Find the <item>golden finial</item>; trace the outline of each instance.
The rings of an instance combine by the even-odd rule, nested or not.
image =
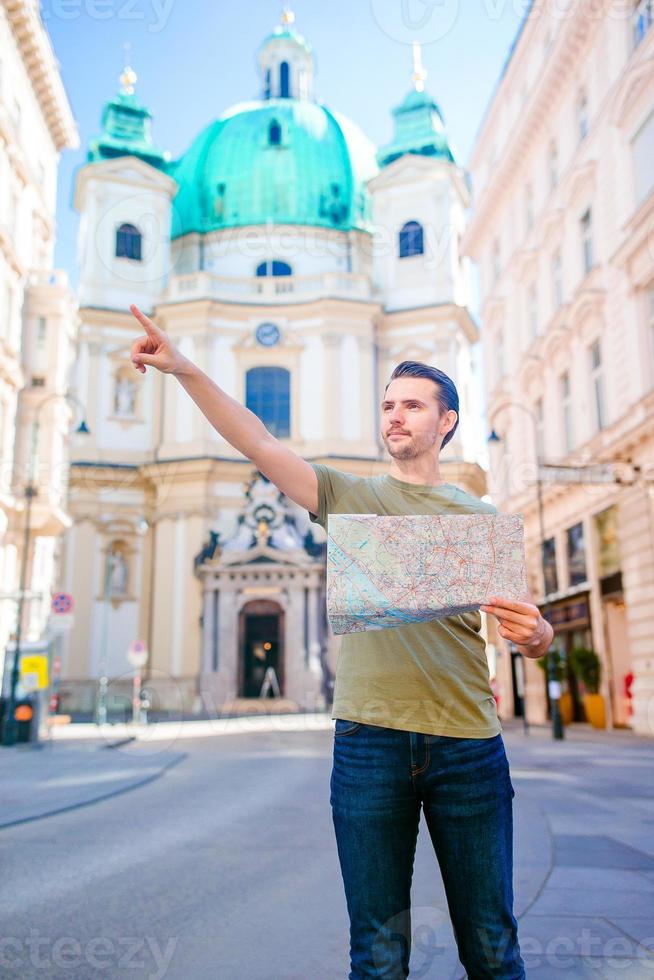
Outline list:
[[[134,93],[134,85],[137,80],[137,76],[135,72],[129,64],[130,42],[125,42],[123,46],[124,52],[124,68],[119,78],[121,85],[122,94],[128,94],[130,95]]]
[[[421,46],[420,42],[414,41],[412,45],[413,51],[413,69],[412,78],[415,90],[418,92],[424,91],[424,83],[427,76],[427,73],[422,64]]]
[[[123,94],[134,94],[134,84],[137,80],[137,75],[131,67],[126,66],[121,74],[120,79]]]
[[[262,546],[266,546],[270,536],[270,532],[268,524],[266,520],[262,518],[258,521],[257,536],[258,544]]]
[[[282,12],[281,17],[281,22],[284,27],[288,28],[294,23],[295,19],[295,15],[291,8],[287,5],[285,5]]]

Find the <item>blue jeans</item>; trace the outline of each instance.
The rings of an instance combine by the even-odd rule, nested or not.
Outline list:
[[[421,804],[441,872],[459,956],[470,980],[523,980],[526,975],[517,937],[517,922],[513,913],[513,843],[512,800],[515,795],[501,733],[491,738],[465,738],[424,734],[338,719],[335,723],[330,801],[350,923],[350,980],[381,978],[402,980],[408,976],[411,947],[410,892]]]

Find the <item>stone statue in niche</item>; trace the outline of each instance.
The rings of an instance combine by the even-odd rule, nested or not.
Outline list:
[[[124,375],[118,375],[116,378],[114,396],[114,411],[116,415],[125,416],[132,416],[135,410],[136,384],[131,379]]]
[[[126,594],[127,584],[127,560],[123,552],[113,546],[107,557],[108,564],[107,575],[107,592],[110,597],[123,596]]]

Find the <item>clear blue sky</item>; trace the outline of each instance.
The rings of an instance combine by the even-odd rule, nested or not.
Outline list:
[[[74,170],[84,161],[89,140],[99,134],[102,106],[118,89],[125,41],[131,43],[130,61],[138,76],[136,94],[152,113],[155,143],[175,158],[186,150],[197,133],[234,103],[260,96],[255,53],[263,39],[279,21],[282,5],[274,0],[212,0],[41,0],[42,17],[51,38],[79,131],[82,146],[76,151],[65,151],[60,158],[55,265],[66,269],[73,285],[77,287],[76,248],[78,217],[72,207]],[[411,39],[423,42],[423,61],[428,74],[426,86],[440,106],[453,150],[459,162],[466,164],[479,125],[523,16],[525,2],[513,0],[333,0],[329,3],[301,0],[292,5],[296,18],[295,26],[313,45],[316,67],[315,92],[317,99],[353,118],[378,146],[390,140],[392,129],[391,110],[411,87]]]

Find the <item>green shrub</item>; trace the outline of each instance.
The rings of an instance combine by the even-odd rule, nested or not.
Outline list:
[[[601,674],[601,663],[599,658],[595,651],[589,648],[581,647],[574,647],[570,653],[570,658],[571,668],[576,677],[583,683],[585,691],[590,694],[595,694],[599,693]]]

